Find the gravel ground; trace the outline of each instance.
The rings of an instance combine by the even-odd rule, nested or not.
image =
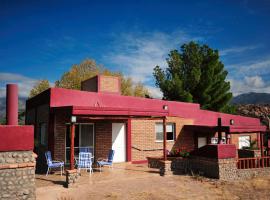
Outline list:
[[[113,170],[105,168],[101,173],[97,172],[90,176],[84,172],[75,186],[66,190],[63,186],[65,178],[58,175],[49,175],[48,177],[37,175],[37,200],[48,200],[53,199],[66,200],[103,199],[112,200],[125,199],[138,200],[181,199],[238,199],[270,199],[270,193],[269,189],[270,181],[270,177],[259,178],[242,181],[223,182],[215,180],[199,177],[195,177],[179,175],[173,175],[164,177],[160,177],[157,170],[150,169],[145,165],[117,165]]]

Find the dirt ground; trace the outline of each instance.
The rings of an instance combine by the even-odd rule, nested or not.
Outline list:
[[[120,166],[115,166],[113,170],[105,168],[101,173],[97,172],[90,176],[86,173],[83,173],[76,185],[69,189],[62,187],[66,176],[54,175],[49,175],[48,177],[37,175],[37,200],[73,200],[96,199],[116,200],[121,199],[142,200],[181,199],[208,199],[263,199],[270,199],[270,177],[258,178],[242,181],[223,182],[211,179],[208,179],[196,176],[170,175],[172,176],[161,177],[156,170],[150,169],[145,165],[128,165]]]

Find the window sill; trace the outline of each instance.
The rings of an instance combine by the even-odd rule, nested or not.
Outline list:
[[[163,143],[163,140],[157,140],[154,142],[159,143]],[[175,142],[175,140],[167,140],[167,142],[171,142],[169,143],[174,142]]]

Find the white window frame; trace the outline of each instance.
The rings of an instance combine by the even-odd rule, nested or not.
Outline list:
[[[165,140],[169,142],[171,141],[175,141],[175,135],[176,137],[175,132],[175,123],[166,123],[166,129],[168,135],[168,131],[167,130],[168,130],[167,126],[170,125],[172,126],[173,135],[173,139],[171,140]],[[163,123],[155,123],[155,141],[158,142],[163,142],[163,140],[158,140],[157,137],[157,132],[158,134],[157,129],[157,125],[162,125],[162,136],[163,134]]]

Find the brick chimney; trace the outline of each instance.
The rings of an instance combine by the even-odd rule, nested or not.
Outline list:
[[[9,125],[18,125],[18,86],[15,84],[7,84],[6,89],[6,124]]]
[[[102,75],[98,75],[86,80],[81,83],[81,90],[84,91],[97,92],[102,93],[106,93],[121,94],[121,86],[119,77],[113,76]]]

